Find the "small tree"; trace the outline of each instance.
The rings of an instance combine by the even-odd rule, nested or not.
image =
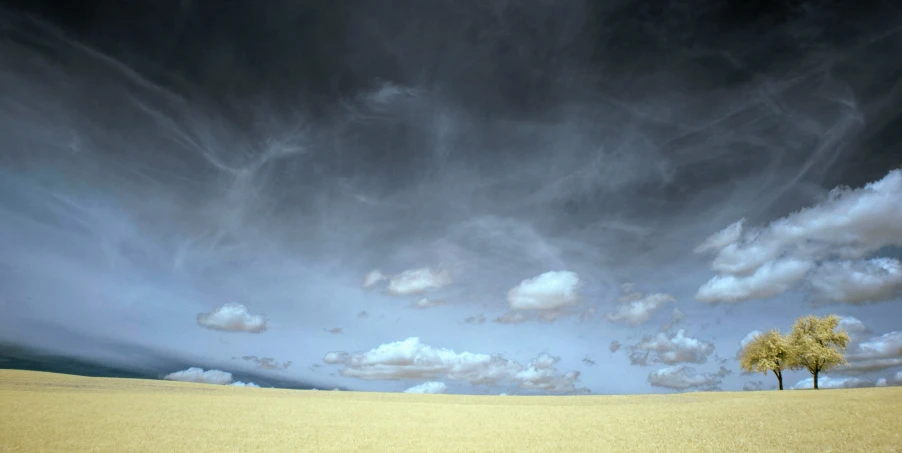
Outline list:
[[[813,375],[813,388],[818,389],[818,375],[840,365],[847,364],[844,355],[845,349],[850,340],[847,332],[841,330],[836,331],[840,321],[838,316],[832,314],[824,317],[819,317],[812,315],[799,318],[794,324],[789,339],[791,352],[790,359],[787,363],[788,368],[794,369],[805,368]]]
[[[740,357],[740,367],[747,372],[762,372],[766,375],[768,371],[772,371],[778,380],[779,390],[783,390],[783,378],[782,373],[790,359],[791,350],[789,340],[775,328],[765,333],[759,333],[742,349]]]

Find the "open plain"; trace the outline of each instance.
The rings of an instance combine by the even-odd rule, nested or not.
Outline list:
[[[552,397],[427,395],[245,388],[163,381],[83,377],[30,371],[0,370],[0,452],[76,452],[85,451],[298,452],[341,451],[382,452],[639,452],[643,451],[678,452],[902,452],[902,387],[839,390],[684,393],[673,395],[575,396]]]

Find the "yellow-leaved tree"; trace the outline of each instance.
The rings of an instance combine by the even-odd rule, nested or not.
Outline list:
[[[794,369],[805,368],[813,375],[813,388],[818,389],[818,375],[840,365],[847,364],[844,355],[845,349],[850,340],[846,331],[836,330],[840,322],[840,317],[832,314],[824,317],[812,315],[801,317],[794,323],[789,339],[791,353],[786,364],[787,368]]]
[[[740,367],[747,372],[762,372],[766,375],[768,371],[772,371],[778,380],[779,390],[783,390],[783,378],[782,373],[790,359],[791,350],[788,337],[783,335],[776,328],[767,332],[757,334],[742,350],[740,356]]]

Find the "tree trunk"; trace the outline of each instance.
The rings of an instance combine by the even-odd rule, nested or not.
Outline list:
[[[773,370],[774,373],[778,380],[779,390],[783,390],[783,386],[782,375],[781,371],[775,370]]]
[[[817,371],[813,373],[813,377],[814,389],[818,389],[818,375],[819,373]]]

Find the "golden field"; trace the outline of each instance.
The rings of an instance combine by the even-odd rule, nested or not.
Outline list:
[[[147,380],[92,378],[28,371],[0,370],[0,452],[78,452],[82,451],[145,452],[279,452],[359,451],[364,452],[724,452],[902,452],[902,387],[843,390],[687,393],[675,395],[587,396],[542,397],[430,395],[262,389]]]

